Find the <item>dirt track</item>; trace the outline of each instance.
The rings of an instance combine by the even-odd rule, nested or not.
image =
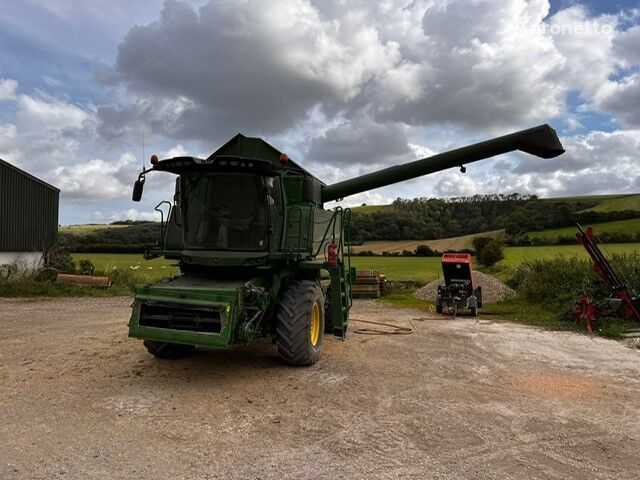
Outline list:
[[[491,478],[500,479],[637,478],[640,464],[640,352],[611,341],[482,320],[437,320],[419,311],[390,309],[370,301],[356,302],[352,317],[415,323],[417,333],[405,336],[350,336],[347,342],[328,340],[324,358],[312,368],[294,369],[281,364],[269,343],[222,352],[204,351],[180,361],[159,361],[148,355],[140,342],[126,337],[130,298],[34,301],[0,300],[0,478],[244,478],[248,479],[389,478]]]

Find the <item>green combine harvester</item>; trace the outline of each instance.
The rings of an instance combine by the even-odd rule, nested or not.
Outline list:
[[[547,124],[404,164],[391,167],[328,186],[264,140],[237,135],[207,158],[178,157],[161,160],[151,157],[151,167],[142,171],[134,186],[133,201],[141,199],[146,174],[150,171],[177,174],[174,203],[163,202],[155,208],[163,213],[163,203],[168,211],[162,221],[162,238],[146,257],[162,257],[179,262],[180,275],[136,291],[128,335],[143,339],[148,352],[160,358],[176,358],[191,353],[195,347],[222,348],[264,337],[273,339],[282,358],[292,365],[310,365],[319,359],[326,333],[345,339],[352,304],[350,286],[355,276],[348,253],[350,209],[338,207],[325,211],[324,204],[358,193],[458,166],[464,174],[466,164],[512,151],[518,150],[544,158],[551,158],[565,152],[555,132]]]

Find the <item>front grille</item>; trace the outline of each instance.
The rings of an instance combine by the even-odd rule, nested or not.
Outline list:
[[[222,320],[224,314],[219,307],[190,306],[153,302],[141,304],[139,320],[139,325],[143,326],[163,328],[187,331],[192,331],[214,333],[219,333],[222,329]]]

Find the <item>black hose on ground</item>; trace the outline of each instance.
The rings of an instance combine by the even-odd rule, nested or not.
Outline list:
[[[349,321],[364,323],[386,327],[393,329],[391,330],[384,330],[373,328],[362,328],[353,330],[353,333],[371,335],[403,335],[415,333],[415,327],[413,323],[409,322],[411,326],[410,327],[400,326],[394,324],[381,322],[371,321],[350,318]]]

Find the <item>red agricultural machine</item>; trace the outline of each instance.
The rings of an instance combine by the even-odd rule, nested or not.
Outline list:
[[[594,300],[585,295],[581,296],[577,302],[575,314],[577,322],[584,320],[590,334],[592,330],[592,322],[598,316],[612,314],[618,314],[630,319],[640,322],[640,299],[624,276],[617,273],[598,245],[597,236],[591,226],[584,230],[578,225],[579,231],[576,235],[577,240],[585,249],[593,261],[593,268],[603,283],[611,288],[612,294],[607,298],[605,307],[599,307]]]
[[[438,286],[436,301],[436,312],[441,313],[445,312],[454,316],[457,314],[459,308],[468,308],[473,316],[477,316],[478,308],[482,308],[482,291],[480,286],[474,288],[472,271],[473,272],[471,255],[462,253],[444,253],[441,260],[443,273],[445,284]]]

